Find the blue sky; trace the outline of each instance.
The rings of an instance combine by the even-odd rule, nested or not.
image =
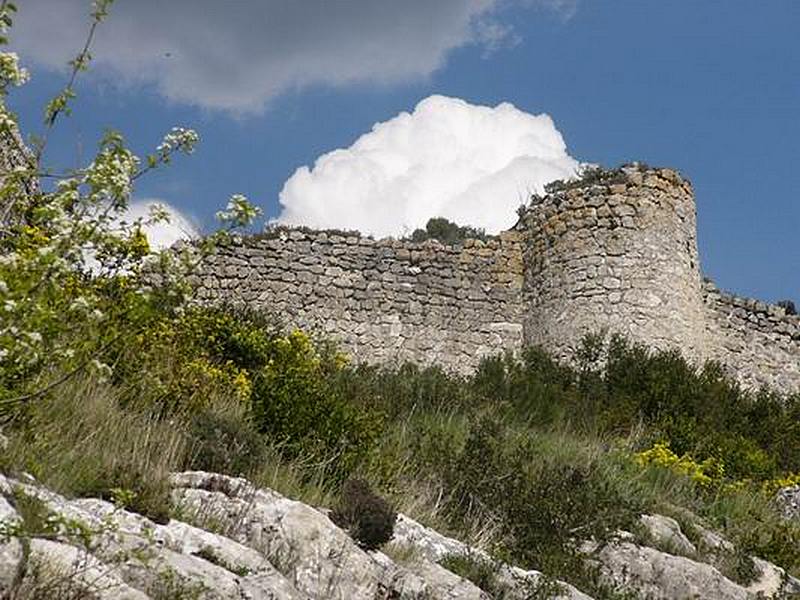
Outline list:
[[[335,149],[349,147],[376,123],[387,121],[435,93],[464,100],[473,106],[512,103],[520,112],[550,115],[570,158],[612,166],[631,159],[678,169],[693,182],[698,200],[699,242],[704,272],[725,289],[773,301],[786,298],[800,299],[800,177],[800,2],[793,0],[670,0],[444,0],[433,9],[425,1],[330,0],[320,17],[320,0],[297,1],[290,10],[276,0],[238,0],[229,12],[204,18],[197,2],[174,0],[163,9],[153,0],[118,0],[96,50],[98,68],[80,82],[77,108],[51,139],[48,158],[56,165],[73,166],[90,155],[104,127],[121,129],[135,150],[147,153],[173,125],[195,127],[203,139],[195,154],[140,182],[136,197],[162,199],[207,229],[231,193],[245,193],[273,219],[280,214],[279,193],[296,169]],[[10,100],[28,133],[39,129],[42,105],[64,79],[57,68],[80,40],[86,3],[75,0],[22,0],[16,47],[33,72],[33,81]],[[514,138],[514,133],[499,129],[498,145]],[[159,35],[155,24],[163,23],[170,34]],[[531,124],[537,136],[548,128]],[[275,14],[261,11],[275,4]]]

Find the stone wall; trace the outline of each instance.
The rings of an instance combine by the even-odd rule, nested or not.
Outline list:
[[[288,229],[239,240],[221,250],[207,262],[199,279],[198,300],[205,302],[237,302],[274,311],[292,326],[315,330],[339,340],[356,360],[371,362],[403,360],[438,364],[461,373],[472,371],[483,356],[539,344],[561,358],[569,356],[584,334],[605,329],[657,348],[677,348],[696,363],[711,359],[721,362],[745,385],[774,384],[785,390],[800,390],[800,321],[779,308],[726,295],[701,280],[696,234],[695,200],[690,183],[672,170],[633,165],[597,173],[578,181],[556,184],[544,197],[534,197],[515,227],[484,243],[473,239],[454,247],[432,241],[420,244],[396,240],[375,240],[355,234]]]
[[[296,230],[272,232],[272,237],[241,238],[212,256],[200,274],[199,301],[241,303],[275,312],[291,326],[314,330],[339,340],[355,359],[371,362],[397,359],[439,364],[463,374],[474,369],[483,356],[522,347],[522,252],[519,233],[508,232],[485,243],[470,239],[462,246],[444,246],[435,241],[415,244],[386,239],[377,241],[356,235]]]
[[[721,291],[709,280],[703,283],[704,302],[706,313],[707,358],[712,359],[726,366],[730,373],[747,386],[773,385],[781,389],[800,389],[800,316],[787,314],[784,308],[759,301],[735,296]]]
[[[32,166],[35,162],[32,154],[24,143],[16,129],[0,131],[0,187],[4,186],[7,176],[16,169],[32,170]],[[22,196],[30,196],[38,193],[38,180],[33,176],[25,176],[18,181],[19,186],[18,190],[19,194],[13,193],[0,198],[0,236],[4,234],[8,226],[19,222],[19,216],[16,210],[15,202]]]

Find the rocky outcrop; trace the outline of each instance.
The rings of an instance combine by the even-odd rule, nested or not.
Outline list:
[[[12,589],[27,591],[41,585],[43,576],[51,587],[61,580],[84,586],[81,597],[139,599],[185,594],[204,599],[240,598],[255,599],[424,599],[481,600],[489,597],[476,586],[422,555],[411,565],[399,565],[382,552],[365,552],[321,511],[268,490],[257,489],[244,479],[190,471],[173,476],[174,496],[181,518],[162,525],[98,499],[67,499],[33,483],[0,478],[0,516],[10,533],[0,543],[0,598]],[[60,525],[55,536],[23,535],[24,522],[7,498],[19,497],[19,493],[39,501]],[[81,536],[70,529],[80,523]],[[45,570],[31,568],[35,564],[48,565]],[[98,589],[91,588],[90,582],[98,582]]]
[[[179,517],[163,525],[99,499],[67,499],[31,481],[13,480],[0,475],[0,597],[37,598],[56,589],[63,599],[140,600],[163,598],[306,600],[316,599],[425,600],[526,600],[534,596],[576,600],[592,599],[567,583],[552,581],[539,572],[500,563],[484,551],[437,532],[401,514],[398,518],[393,539],[385,551],[365,552],[322,511],[266,489],[258,489],[245,479],[190,471],[172,476],[173,496]],[[658,515],[643,515],[644,539],[623,533],[613,542],[602,547],[586,544],[587,560],[594,564],[607,586],[627,594],[651,598],[711,598],[736,599],[788,597],[800,593],[800,583],[776,566],[753,557],[754,579],[739,584],[726,577],[716,564],[733,546],[719,535],[698,526],[698,540],[690,542],[675,520]],[[447,568],[452,557],[463,557],[493,565],[493,596]],[[30,506],[39,506],[48,531],[30,530]],[[22,498],[29,499],[26,510],[14,508]]]
[[[738,557],[750,562],[751,576],[745,581],[735,581],[723,574],[736,550],[732,543],[719,534],[711,531],[696,522],[692,524],[697,537],[696,544],[689,540],[675,519],[660,515],[643,515],[641,519],[642,534],[638,536],[622,531],[611,543],[601,546],[589,542],[583,547],[591,556],[590,561],[597,567],[603,581],[608,587],[650,599],[710,598],[723,600],[800,597],[800,581],[773,564],[755,557]]]
[[[710,598],[721,600],[746,600],[752,597],[745,588],[727,579],[715,567],[680,556],[676,556],[651,548],[620,540],[601,549],[597,557],[603,576],[614,589],[633,590],[642,597],[655,599]]]

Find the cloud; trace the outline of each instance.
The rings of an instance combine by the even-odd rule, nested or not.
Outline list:
[[[441,216],[456,222],[481,227],[493,233],[512,226],[516,219],[516,208],[534,192],[541,192],[545,183],[574,175],[580,163],[567,154],[563,138],[548,115],[531,115],[506,102],[495,107],[476,106],[455,98],[431,96],[418,104],[412,113],[402,113],[390,120],[376,125],[348,148],[335,150],[318,158],[312,169],[300,167],[285,184],[280,194],[282,212],[277,220],[282,223],[327,228],[356,229],[379,236],[398,235],[422,226],[432,217]]]
[[[179,240],[186,240],[195,238],[200,235],[199,230],[193,223],[191,219],[172,206],[162,201],[154,199],[141,199],[131,203],[126,212],[120,219],[129,223],[139,218],[147,220],[153,207],[157,205],[163,207],[169,215],[169,222],[162,222],[147,226],[143,229],[153,250],[159,250],[167,248]]]
[[[487,51],[514,44],[518,39],[510,26],[499,21],[502,7],[513,4],[545,6],[560,11],[573,0],[274,0],[238,0],[234,3],[217,0],[137,0],[115,2],[109,19],[99,28],[93,53],[100,68],[114,77],[113,81],[153,85],[167,98],[181,103],[245,113],[261,111],[269,100],[285,92],[317,85],[336,86],[360,82],[397,83],[427,77],[443,65],[450,50],[470,44],[481,44]],[[21,4],[12,35],[12,45],[24,57],[46,67],[61,68],[81,49],[88,21],[89,0],[27,0]]]

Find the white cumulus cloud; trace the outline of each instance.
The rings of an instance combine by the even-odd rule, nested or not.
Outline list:
[[[474,43],[491,50],[516,39],[510,26],[500,22],[502,10],[509,0],[200,0],[121,0],[113,4],[110,17],[98,29],[92,54],[96,65],[113,76],[113,80],[154,86],[162,95],[177,102],[242,113],[259,111],[273,98],[285,92],[320,85],[337,86],[360,82],[397,83],[427,77],[443,65],[450,50]],[[63,69],[82,47],[88,22],[89,0],[24,0],[11,33],[12,47],[35,65]],[[510,4],[546,6],[561,12],[563,0],[510,0]]]
[[[142,227],[152,250],[161,250],[169,247],[179,240],[187,240],[195,238],[201,234],[190,218],[182,213],[176,208],[162,201],[154,199],[142,199],[132,202],[124,214],[120,216],[119,222],[124,221],[130,223],[140,218],[144,220],[148,219],[154,206],[162,206],[169,215],[169,221],[156,223]]]
[[[580,163],[567,153],[565,142],[548,114],[535,115],[524,112],[507,103],[492,107],[471,105],[463,100],[441,96],[432,96],[420,102],[411,114],[404,112],[385,122],[377,124],[348,148],[335,150],[318,158],[312,168],[300,167],[286,182],[280,194],[282,211],[277,220],[282,223],[323,228],[355,229],[378,236],[400,235],[422,226],[432,217],[444,217],[455,222],[484,228],[492,234],[509,227],[516,221],[516,209],[534,192],[540,193],[547,182],[575,175]]]

